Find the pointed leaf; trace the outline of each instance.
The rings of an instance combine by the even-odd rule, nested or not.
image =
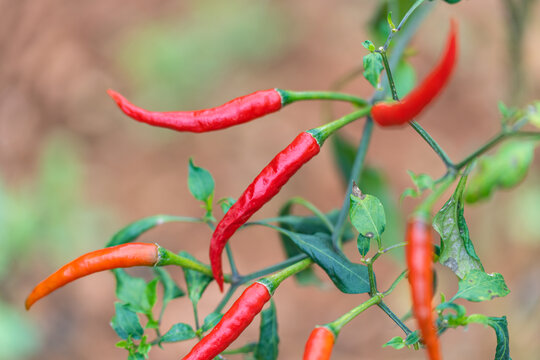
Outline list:
[[[111,321],[111,325],[114,330],[118,335],[122,339],[126,340],[129,338],[140,339],[144,332],[136,313],[130,310],[128,306],[117,302],[115,305],[115,314]]]
[[[381,202],[375,196],[360,193],[359,196],[351,195],[350,198],[351,199],[349,211],[351,222],[362,237],[369,239],[375,239],[380,246],[381,242],[381,236],[385,229],[386,225],[386,216]],[[360,251],[360,243],[357,244]]]
[[[498,297],[503,297],[510,293],[502,275],[497,273],[489,274],[482,271],[472,270],[461,280],[459,282],[459,289],[453,299],[462,298],[469,301],[478,302],[492,299]]]
[[[197,271],[184,268],[183,269],[188,292],[188,296],[193,304],[196,306],[202,295],[213,278],[207,275],[201,273]],[[179,255],[186,257],[192,260],[196,261],[196,259],[190,254],[186,252],[180,252]]]
[[[373,87],[377,88],[380,80],[381,73],[384,68],[383,62],[381,54],[375,52],[371,52],[373,53],[368,54],[363,57],[363,64],[364,70],[363,74],[366,79]]]
[[[276,360],[278,357],[278,345],[280,340],[278,334],[278,327],[275,304],[273,300],[271,300],[269,308],[261,312],[261,317],[259,341],[254,353],[256,360]]]
[[[155,293],[152,295],[152,290],[148,288],[145,280],[141,278],[130,276],[124,269],[114,269],[113,272],[115,276],[117,284],[116,287],[116,294],[117,298],[128,305],[134,311],[146,314],[150,314],[155,301]],[[156,283],[153,284],[155,292]]]
[[[181,341],[191,339],[196,337],[196,333],[190,325],[183,323],[174,324],[161,338],[160,342],[168,343]]]
[[[190,159],[188,169],[188,188],[191,193],[196,199],[200,201],[207,202],[210,197],[213,196],[214,188],[214,181],[210,173],[206,169],[199,167],[195,166],[192,159]]]

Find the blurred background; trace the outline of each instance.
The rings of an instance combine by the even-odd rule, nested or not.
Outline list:
[[[207,134],[177,133],[140,124],[124,116],[105,92],[109,87],[119,91],[140,106],[154,110],[186,110],[215,106],[252,91],[276,87],[295,90],[326,90],[339,77],[360,66],[367,51],[360,45],[365,39],[380,40],[368,30],[379,2],[363,0],[258,1],[248,0],[132,1],[0,0],[0,245],[0,359],[123,359],[126,351],[113,346],[119,339],[108,323],[114,313],[114,277],[106,271],[76,282],[43,299],[26,314],[22,303],[32,288],[59,266],[85,252],[101,248],[116,231],[133,220],[156,214],[202,216],[200,207],[187,190],[188,158],[211,172],[216,182],[216,198],[239,195],[265,164],[299,132],[319,125],[324,119],[320,102],[303,102],[249,124]],[[451,6],[439,0],[411,43],[408,59],[421,79],[438,59],[451,16],[460,22],[461,51],[458,68],[446,92],[418,119],[454,160],[462,159],[499,130],[498,100],[520,106],[540,97],[540,50],[538,46],[540,6],[532,0],[527,22],[509,29],[508,0],[467,1]],[[526,180],[516,190],[495,193],[491,200],[465,209],[473,242],[487,272],[501,272],[512,292],[506,298],[466,306],[469,312],[508,317],[512,356],[517,359],[537,359],[540,348],[537,336],[540,331],[540,223],[540,161],[536,160]],[[367,157],[368,164],[378,170],[379,184],[392,203],[393,243],[401,240],[402,220],[417,201],[409,199],[399,204],[399,194],[412,184],[406,170],[441,177],[444,165],[410,127],[376,130]],[[327,287],[298,287],[292,281],[285,283],[275,297],[279,322],[281,359],[299,359],[313,325],[327,323],[366,299],[365,295],[341,295],[321,272]],[[424,353],[380,347],[391,338],[403,334],[379,309],[369,309],[343,330],[333,353],[333,359],[422,359]],[[285,200],[294,195],[305,197],[326,212],[341,206],[344,188],[329,147],[304,167],[256,217],[274,216]],[[277,235],[269,230],[250,228],[237,234],[231,243],[241,272],[246,273],[283,259]],[[185,250],[206,263],[210,231],[202,224],[168,224],[145,234],[140,240],[156,242],[173,251]],[[448,331],[441,340],[446,359],[493,358],[496,338],[492,330],[475,324],[468,329]],[[376,264],[377,279],[384,289],[404,267],[402,254],[397,252]],[[180,321],[192,321],[190,301],[183,297],[167,307],[163,328]],[[410,308],[408,288],[404,281],[388,299],[389,306],[401,316]],[[168,359],[186,353],[193,341],[151,349],[150,359]],[[454,274],[439,266],[440,290],[451,295],[458,289]],[[220,298],[213,282],[200,303],[200,314],[210,313]],[[361,76],[344,90],[368,98],[374,89]],[[347,127],[341,134],[357,144],[362,130],[361,121]],[[252,325],[238,342],[257,339],[257,325]],[[172,268],[171,272],[183,287],[182,271]],[[359,256],[353,245],[347,252],[355,262]],[[337,116],[349,108],[342,104],[333,109]],[[133,273],[147,276],[144,268]]]

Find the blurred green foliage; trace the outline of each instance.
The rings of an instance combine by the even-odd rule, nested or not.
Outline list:
[[[170,108],[179,109],[185,106],[209,107],[205,98],[216,93],[214,89],[222,88],[220,82],[226,80],[231,70],[255,63],[268,62],[283,53],[291,37],[287,30],[287,21],[274,5],[267,2],[244,0],[231,0],[224,2],[213,0],[189,1],[189,12],[179,20],[176,13],[168,19],[160,19],[134,29],[117,45],[121,68],[126,70],[126,75],[146,103],[151,103],[153,108]]]
[[[34,268],[36,257],[52,268],[64,263],[81,252],[100,247],[112,229],[111,213],[105,209],[91,208],[84,200],[82,184],[83,178],[83,168],[75,150],[77,148],[64,136],[53,136],[46,144],[39,162],[38,170],[32,180],[16,187],[8,187],[0,180],[0,286],[4,289],[8,288],[11,280],[23,277],[15,273],[30,273]],[[0,296],[0,359],[22,359],[35,353],[38,347],[38,334],[22,311],[22,304],[10,305],[3,290]]]

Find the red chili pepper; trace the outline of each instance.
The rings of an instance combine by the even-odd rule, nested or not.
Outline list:
[[[59,288],[79,278],[96,272],[118,268],[123,268],[137,266],[152,266],[158,263],[160,257],[157,244],[145,243],[130,243],[107,248],[94,251],[81,256],[65,265],[37,285],[30,294],[25,303],[27,311],[35,302]]]
[[[452,19],[446,47],[446,48],[438,64],[419,86],[418,86],[400,101],[384,102],[376,103],[372,108],[371,112],[373,120],[381,126],[388,126],[401,125],[413,120],[441,91],[448,81],[453,70],[457,56],[457,38],[458,26],[456,21]]]
[[[432,296],[433,298],[433,250],[431,229],[427,222],[421,217],[414,217],[409,221],[406,234],[406,258],[409,272],[408,276],[411,289],[412,298],[413,312],[418,324],[430,360],[439,360],[442,358],[440,348],[433,317]]]
[[[274,157],[272,161],[265,167],[247,188],[237,201],[227,212],[217,226],[212,237],[210,247],[210,260],[214,276],[221,290],[223,289],[222,252],[228,240],[240,226],[244,224],[253,214],[278,193],[283,185],[308,161],[320,151],[320,144],[310,132],[301,132],[292,143]]]
[[[282,97],[279,91],[275,89],[264,90],[255,92],[232,100],[220,106],[209,109],[194,111],[156,112],[145,110],[134,105],[121,95],[113,90],[109,89],[108,94],[115,100],[117,104],[124,113],[136,120],[155,126],[168,128],[179,131],[196,132],[204,132],[217,130],[244,123],[281,109],[282,105]]]
[[[322,326],[323,327],[316,327],[311,333],[306,344],[304,353],[303,360],[329,360],[330,358],[333,347],[335,340],[335,336],[333,332],[326,327]]]
[[[182,360],[209,360],[213,359],[228,347],[247,327],[252,322],[254,318],[262,309],[265,304],[272,297],[267,287],[261,283],[256,282],[247,288],[226,313],[216,326],[202,339],[193,348]]]

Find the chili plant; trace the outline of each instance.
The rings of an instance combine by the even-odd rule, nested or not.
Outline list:
[[[37,286],[26,301],[27,308],[59,287],[97,271],[112,270],[116,278],[118,301],[111,325],[121,339],[117,346],[127,349],[129,360],[147,357],[152,347],[193,339],[198,340],[189,354],[174,354],[185,359],[222,359],[234,354],[244,354],[251,359],[278,359],[279,339],[276,312],[279,306],[270,300],[282,282],[293,276],[302,284],[317,284],[313,267],[319,267],[342,294],[366,294],[369,298],[330,323],[308,326],[314,330],[306,341],[304,359],[329,359],[344,327],[370,307],[377,307],[393,321],[402,334],[381,345],[423,351],[430,360],[442,359],[445,351],[439,339],[447,330],[477,323],[493,327],[496,335],[495,359],[510,359],[506,316],[467,315],[466,307],[456,301],[480,302],[507,295],[509,291],[501,274],[486,272],[470,236],[464,214],[464,204],[487,199],[496,189],[515,187],[527,173],[540,137],[540,132],[528,129],[539,126],[539,102],[521,109],[501,105],[502,125],[500,132],[460,161],[454,161],[415,119],[437,97],[442,97],[452,74],[458,72],[459,36],[457,19],[450,20],[447,40],[441,58],[424,79],[400,100],[392,72],[403,59],[403,49],[434,4],[418,0],[403,13],[397,27],[387,15],[388,37],[379,47],[369,40],[363,44],[370,52],[365,56],[361,71],[356,70],[331,91],[296,91],[277,89],[259,91],[206,110],[157,112],[145,110],[129,102],[117,92],[108,91],[124,113],[137,121],[178,131],[207,132],[253,121],[298,101],[318,100],[348,102],[352,107],[351,113],[301,133],[266,165],[238,198],[214,199],[215,182],[209,171],[189,161],[188,191],[201,203],[204,210],[200,216],[157,215],[134,222],[115,234],[105,248],[82,256],[67,264]],[[425,174],[411,176],[415,187],[403,192],[417,202],[416,209],[410,214],[404,241],[388,243],[386,236],[387,213],[396,213],[370,190],[366,182],[365,158],[374,125],[381,127],[410,125],[439,157],[447,171],[437,180]],[[331,137],[339,164],[346,175],[347,190],[340,208],[325,214],[307,199],[295,197],[286,202],[276,217],[248,221],[279,192],[302,166],[321,151],[321,147]],[[242,274],[236,265],[228,241],[245,227],[265,227],[275,230],[280,236],[287,259],[248,274]],[[188,253],[171,251],[154,244],[133,243],[143,232],[170,222],[200,223],[209,227],[209,259],[196,259]],[[180,266],[184,271],[188,297],[193,307],[194,325],[181,320],[166,331],[161,330],[163,311],[170,302],[186,295],[164,266]],[[375,271],[378,259],[399,248],[405,248],[406,266],[384,291],[378,287]],[[404,278],[408,278],[412,306],[409,316],[415,317],[417,329],[412,328],[384,302]],[[458,291],[451,296],[435,296],[437,263],[450,269],[456,276]],[[340,92],[340,87],[361,73],[377,88],[370,100]],[[215,309],[200,322],[197,304],[213,280],[225,294],[216,303]],[[364,122],[363,134],[357,148],[337,135],[337,131],[359,120]],[[260,338],[231,349],[231,345],[261,312]],[[149,282],[129,275],[121,268],[152,265],[156,277]],[[355,237],[360,261],[352,262],[342,250]],[[155,314],[157,283],[163,286],[161,313]],[[291,215],[292,206],[304,206],[313,216]],[[435,206],[453,186],[455,190],[440,210]],[[223,272],[222,253],[225,249],[231,273]],[[227,311],[227,304],[243,286],[248,286]],[[484,153],[502,143],[494,156]],[[224,215],[217,221],[216,203]],[[146,327],[141,326],[140,316],[146,317]]]

